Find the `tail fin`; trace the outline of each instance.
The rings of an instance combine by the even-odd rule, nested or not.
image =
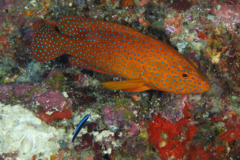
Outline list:
[[[42,62],[46,61],[51,60],[63,54],[62,50],[61,52],[61,47],[59,43],[60,36],[61,36],[55,29],[55,25],[53,23],[41,21],[35,26],[34,34],[31,41],[31,51],[34,57],[37,61]]]

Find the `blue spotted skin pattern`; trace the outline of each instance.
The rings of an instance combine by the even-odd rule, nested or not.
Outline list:
[[[131,28],[121,25],[74,16],[67,16],[59,19],[54,25],[47,22],[42,21],[36,25],[34,34],[31,43],[32,53],[36,60],[42,62],[53,59],[63,54],[70,54],[69,62],[74,65],[83,68],[107,74],[120,76],[128,79],[127,81],[117,82],[107,82],[101,84],[108,89],[116,90],[121,89],[125,91],[135,92],[151,89],[164,91],[177,94],[201,93],[210,89],[210,84],[206,76],[202,75],[194,65],[172,47],[162,41],[149,37],[138,32]],[[60,33],[55,30],[55,24],[60,32]]]

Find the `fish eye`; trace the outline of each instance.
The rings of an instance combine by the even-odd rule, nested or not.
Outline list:
[[[191,75],[190,76],[191,72],[185,69],[183,69],[183,71],[182,69],[180,73],[179,71],[179,76],[183,79],[188,79],[192,76]]]

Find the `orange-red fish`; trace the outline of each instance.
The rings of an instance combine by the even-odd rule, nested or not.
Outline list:
[[[122,90],[128,92],[138,92],[153,89],[178,94],[201,93],[210,89],[210,84],[207,78],[199,72],[195,65],[189,61],[168,44],[154,38],[149,37],[138,32],[131,28],[121,25],[74,16],[67,16],[59,19],[54,25],[47,22],[42,21],[36,25],[34,34],[32,38],[31,45],[32,54],[38,62],[43,62],[53,59],[63,54],[69,54],[70,58],[69,59],[70,63],[79,67],[107,74],[120,76],[129,79],[125,81],[106,82],[100,84],[111,90]]]

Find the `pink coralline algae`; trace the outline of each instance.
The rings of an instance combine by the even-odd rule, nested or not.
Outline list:
[[[88,80],[87,79],[84,74],[77,74],[79,75],[74,75],[75,83],[77,86],[86,87],[88,87],[88,83],[84,83]]]
[[[60,88],[62,82],[60,77],[64,77],[60,69],[56,68],[49,73],[49,74],[47,79],[43,80],[44,81],[48,83],[46,84],[42,83],[42,84],[38,83],[32,84],[34,83],[16,84],[11,84],[1,85],[0,88],[0,98],[3,102],[7,102],[8,101],[12,98],[18,99],[22,101],[26,102],[31,105],[40,107],[42,111],[46,112],[47,111],[62,111],[66,109],[72,105],[72,101],[66,98],[60,90],[55,90],[59,88]]]
[[[231,30],[235,28],[234,24],[240,23],[240,11],[239,13],[240,8],[240,4],[232,6],[233,5],[223,4],[222,4],[220,9],[218,10],[213,10],[214,13],[217,18],[216,20],[216,24],[220,24],[220,22],[223,22],[227,27],[227,28],[231,29]]]
[[[193,40],[196,42],[199,42],[200,39],[197,37],[196,36]]]
[[[5,10],[10,8],[16,5],[12,0],[2,0],[3,2],[1,3],[5,5],[3,6],[2,6],[1,10]]]
[[[31,90],[34,86],[31,84],[26,84],[14,85],[10,84],[8,85],[1,85],[0,88],[0,99],[3,101],[8,100],[12,97],[20,97],[20,98],[25,96],[27,93],[31,91]]]
[[[182,14],[178,13],[175,17],[170,17],[165,19],[164,26],[165,26],[170,30],[168,31],[172,33],[174,31],[175,32],[173,33],[180,34],[182,29],[182,24],[183,20],[182,18]],[[171,28],[174,27],[174,29],[173,31],[173,29],[173,28]],[[169,27],[167,26],[173,26]]]
[[[142,0],[138,1],[137,5],[141,7],[150,2],[150,0]]]
[[[13,97],[17,98],[30,104],[34,104],[40,106],[41,106],[43,111],[61,111],[72,105],[72,101],[64,97],[62,93],[58,90],[48,89],[48,86],[38,84],[34,85],[30,83],[26,84],[14,85],[8,85],[0,86],[0,99],[3,101],[8,101]]]
[[[36,95],[39,93],[36,93],[32,96],[35,97],[31,100],[34,102],[42,106],[44,111],[48,111],[52,110],[57,111],[61,111],[65,109],[66,109],[67,106],[71,106],[72,105],[72,101],[64,97],[62,93],[60,91],[49,89],[48,91],[41,93],[39,94],[41,95]]]
[[[57,68],[55,68],[51,71],[50,72],[47,79],[44,79],[45,82],[54,90],[62,90],[63,88],[62,89],[63,85],[63,81],[65,80],[65,77],[64,77],[62,72],[61,69]]]
[[[103,110],[103,120],[105,124],[114,125],[114,124],[117,125],[115,121],[114,120],[114,114],[115,116],[113,109],[113,105],[112,105],[105,107]]]
[[[168,105],[166,109],[165,114],[162,114],[163,117],[172,123],[175,123],[179,121],[179,120],[183,118],[183,113],[182,115],[185,106],[186,106],[187,104],[189,109],[193,109],[192,105],[188,102],[189,96],[187,95],[176,95],[174,99],[172,100],[171,101]],[[164,98],[164,95],[162,95],[163,102],[165,102],[169,100],[168,98]]]
[[[119,127],[122,124],[120,123],[126,119],[126,117],[122,112],[123,108],[119,108],[118,111],[115,111],[113,110],[114,106],[112,105],[108,105],[110,106],[106,106],[103,110],[103,119],[104,123],[108,125],[113,126]]]
[[[176,29],[172,26],[167,25],[165,30],[167,34],[173,33],[175,30]]]
[[[192,14],[189,14],[187,17],[187,18],[190,22],[192,19]]]
[[[14,27],[9,25],[3,29],[5,29],[5,31],[11,31],[8,33],[15,31],[17,27],[18,29],[24,24],[25,20],[21,14],[15,14],[15,12],[20,11],[21,6],[21,2],[20,1],[6,0],[0,0],[3,2],[0,2],[0,26],[4,21],[5,18],[6,22],[5,24],[8,24],[8,22],[12,23],[14,26]],[[13,12],[9,12],[10,9],[12,9],[12,11],[14,7],[14,15]]]
[[[128,134],[131,136],[138,135],[139,133],[139,128],[137,124],[138,123],[132,122],[130,122],[125,125],[125,129],[126,129]]]
[[[56,73],[60,73],[57,75],[62,76],[62,72],[61,74],[62,70],[59,68],[54,68],[53,70],[49,72],[48,77],[49,78],[53,78],[53,77]]]
[[[1,85],[0,88],[0,98],[3,102],[4,101],[10,98],[13,92],[12,90],[13,86],[11,85]]]

